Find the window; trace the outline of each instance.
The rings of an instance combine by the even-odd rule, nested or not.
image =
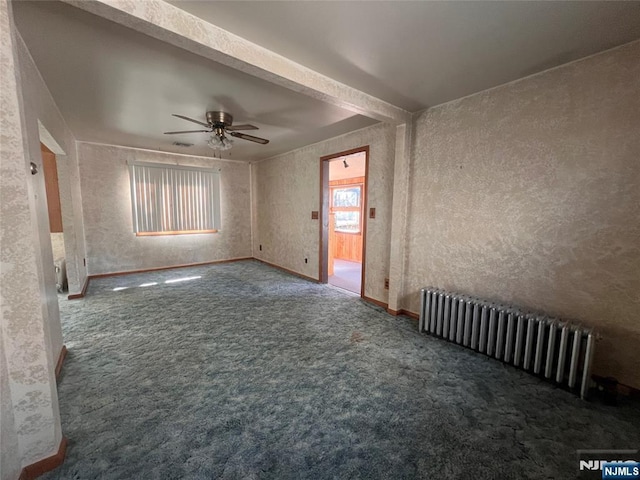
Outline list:
[[[139,162],[129,162],[134,233],[139,236],[148,235],[163,235],[197,233],[215,233],[220,227],[220,196],[219,173],[211,169]]]
[[[331,210],[335,216],[335,232],[352,233],[357,234],[361,232],[362,194],[362,185],[351,185],[331,188]]]

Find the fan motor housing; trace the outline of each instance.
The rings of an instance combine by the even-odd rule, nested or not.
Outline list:
[[[225,127],[231,126],[233,121],[233,116],[225,112],[219,111],[207,111],[206,114],[207,123],[214,126],[218,125],[222,125]]]

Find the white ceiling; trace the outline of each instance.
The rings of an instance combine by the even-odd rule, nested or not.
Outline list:
[[[640,38],[640,2],[483,2],[312,1],[298,2],[254,1],[170,2],[179,8],[345,84],[412,112],[488,88]],[[266,147],[237,139],[230,158],[253,161],[281,153],[375,123],[375,121],[249,75],[60,2],[19,1],[13,7],[17,25],[65,119],[79,140],[210,156],[213,152],[206,146],[207,134],[165,136],[163,131],[198,129],[197,125],[172,117],[172,112],[203,120],[206,110],[224,109],[234,115],[234,123],[252,123],[261,129],[250,133],[272,140]],[[196,143],[187,149],[170,145],[174,141]]]
[[[262,159],[372,124],[377,121],[353,113],[243,73],[59,2],[28,2],[14,3],[16,24],[63,115],[78,140],[209,156],[215,153],[206,145],[209,135],[205,133],[177,135],[163,135],[165,131],[199,130],[201,126],[170,116],[174,113],[205,121],[206,110],[224,110],[234,115],[234,124],[249,123],[260,128],[246,133],[270,139],[268,146],[233,138],[234,147],[222,156],[226,158],[245,160]],[[174,141],[194,143],[193,147],[186,148],[173,146]]]
[[[333,159],[329,162],[329,180],[332,181],[353,178],[364,177],[366,173],[366,156],[364,152],[360,152]],[[348,167],[345,167],[344,162],[346,159]]]
[[[421,110],[532,74],[640,38],[640,2],[590,1],[230,1],[173,1],[168,2],[205,20],[339,81],[410,111]]]

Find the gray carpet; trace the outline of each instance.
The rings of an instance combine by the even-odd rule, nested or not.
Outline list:
[[[308,282],[250,260],[234,263],[93,280],[85,299],[61,302],[65,343],[70,349],[59,386],[63,431],[70,441],[65,464],[44,477],[50,479],[327,479],[358,478],[509,479],[576,478],[576,449],[640,447],[640,411],[636,404],[611,407],[586,402],[518,370],[452,344],[419,334],[414,320],[394,317],[337,289]],[[201,275],[201,279],[165,284],[167,280]]]

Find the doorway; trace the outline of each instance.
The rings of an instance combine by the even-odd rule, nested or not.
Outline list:
[[[364,295],[364,264],[366,237],[366,217],[368,162],[368,146],[340,153],[321,158],[321,192],[322,204],[320,277],[321,281],[362,296]]]

